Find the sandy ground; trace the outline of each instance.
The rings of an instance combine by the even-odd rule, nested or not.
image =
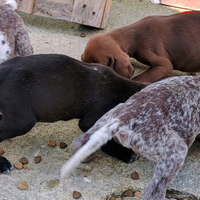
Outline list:
[[[131,164],[126,164],[108,156],[100,151],[96,152],[94,161],[86,164],[82,164],[66,179],[60,184],[60,169],[62,165],[70,156],[69,145],[74,138],[81,133],[77,125],[77,120],[72,120],[68,122],[59,122],[51,124],[47,123],[38,123],[27,135],[4,141],[0,145],[5,151],[4,156],[13,163],[17,161],[24,156],[28,158],[27,169],[18,170],[14,169],[10,174],[6,174],[0,175],[0,181],[1,185],[0,194],[0,200],[71,200],[73,199],[72,194],[75,190],[81,192],[82,196],[79,200],[87,200],[114,199],[122,194],[126,189],[130,189],[134,191],[142,191],[152,176],[152,166],[150,162],[143,158]],[[96,33],[110,30],[114,28],[132,23],[146,16],[153,15],[167,15],[177,12],[160,5],[154,5],[147,0],[113,0],[108,24],[106,29],[102,30],[90,27],[80,25],[65,21],[20,14],[25,22],[27,26],[35,54],[46,53],[52,53],[65,54],[80,60],[80,57],[90,36]],[[200,159],[199,155],[200,143],[196,141],[189,153],[184,166],[176,179],[170,186],[171,189],[191,193],[200,199],[200,191],[199,187],[200,179]],[[29,189],[24,191],[18,189],[18,184],[23,181],[27,182]],[[139,175],[140,179],[135,181],[130,178],[131,173],[136,171]],[[33,157],[37,155],[43,156],[41,162],[36,165]],[[60,141],[66,142],[69,146],[64,150],[59,148]],[[57,143],[56,147],[48,147],[47,141],[51,139]],[[137,70],[145,69],[140,64]],[[87,35],[85,37],[80,37],[81,32]],[[124,198],[127,200],[132,198]]]

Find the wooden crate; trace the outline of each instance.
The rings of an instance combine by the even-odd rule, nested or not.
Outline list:
[[[18,9],[18,11],[41,16],[48,17],[65,20],[77,23],[95,27],[100,28],[105,28],[107,24],[112,0],[22,0],[22,2]],[[1,5],[3,0],[0,0]]]
[[[161,4],[172,6],[182,8],[196,10],[200,10],[200,1],[198,0],[161,0]]]

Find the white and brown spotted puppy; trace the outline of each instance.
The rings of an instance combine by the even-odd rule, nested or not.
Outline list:
[[[33,53],[33,49],[30,43],[30,41],[26,27],[23,21],[19,15],[13,10],[17,10],[17,2],[14,0],[5,0],[5,4],[0,7],[0,63],[1,63],[7,60],[16,56],[27,56],[32,54]]]
[[[64,165],[61,171],[61,177],[63,177],[75,167],[84,159],[100,147],[114,136],[116,136],[123,146],[134,150],[138,152],[143,156],[149,159],[154,165],[154,171],[153,178],[143,192],[142,196],[143,200],[164,200],[165,198],[167,186],[176,177],[177,173],[183,165],[189,148],[192,144],[196,137],[200,132],[200,103],[200,76],[185,76],[181,77],[173,77],[151,84],[130,98],[124,103],[118,105],[107,113],[97,121],[93,127],[73,141],[72,146],[73,151],[78,150],[76,154]],[[84,143],[85,145],[81,148]]]

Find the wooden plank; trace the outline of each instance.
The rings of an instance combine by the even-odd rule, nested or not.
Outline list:
[[[110,10],[111,6],[111,4],[112,0],[107,0],[105,6],[102,19],[101,26],[99,27],[104,28],[107,26]]]
[[[107,24],[112,0],[20,0],[22,1],[20,5],[19,6],[18,11],[45,17],[48,17],[70,21],[77,23],[100,28],[105,28]],[[2,5],[4,1],[5,0],[0,0],[0,5]]]
[[[33,10],[34,0],[22,0],[19,5],[17,10],[21,12],[27,13],[31,14]]]
[[[74,3],[74,7],[73,9],[71,21],[74,22],[90,26],[97,27],[101,27],[102,19],[104,13],[104,9],[106,5],[106,0],[75,0]]]
[[[53,18],[57,19],[68,20],[66,21],[71,21],[72,12],[73,8],[74,0],[35,0],[35,2],[33,10],[33,14],[36,15]]]
[[[200,1],[198,0],[161,0],[161,4],[172,6],[182,8],[192,9],[196,10],[200,10]]]

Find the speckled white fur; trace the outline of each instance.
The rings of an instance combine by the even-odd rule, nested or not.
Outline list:
[[[0,63],[1,63],[9,58],[9,54],[7,54],[8,51],[11,52],[10,44],[8,40],[5,35],[1,32],[1,29],[0,32],[0,41],[5,41],[5,44],[0,43]]]
[[[76,152],[74,156],[62,167],[61,172],[62,178],[80,163],[84,159],[96,150],[114,136],[118,138],[122,145],[126,147],[134,150],[150,160],[154,165],[154,171],[153,178],[143,192],[142,196],[143,200],[164,200],[165,198],[167,187],[171,181],[175,178],[178,172],[184,163],[188,150],[197,136],[200,132],[200,76],[184,76],[180,77],[173,77],[151,84],[131,97],[124,103],[117,105],[98,120],[93,127],[73,141],[71,147],[73,153]]]
[[[0,63],[1,63],[7,60],[16,56],[27,56],[32,54],[33,53],[33,49],[30,43],[30,40],[25,25],[23,21],[19,15],[13,10],[17,9],[17,2],[14,0],[5,0],[5,4],[0,7]]]
[[[7,4],[11,6],[13,10],[16,10],[18,6],[16,1],[14,0],[5,0],[5,4]]]

